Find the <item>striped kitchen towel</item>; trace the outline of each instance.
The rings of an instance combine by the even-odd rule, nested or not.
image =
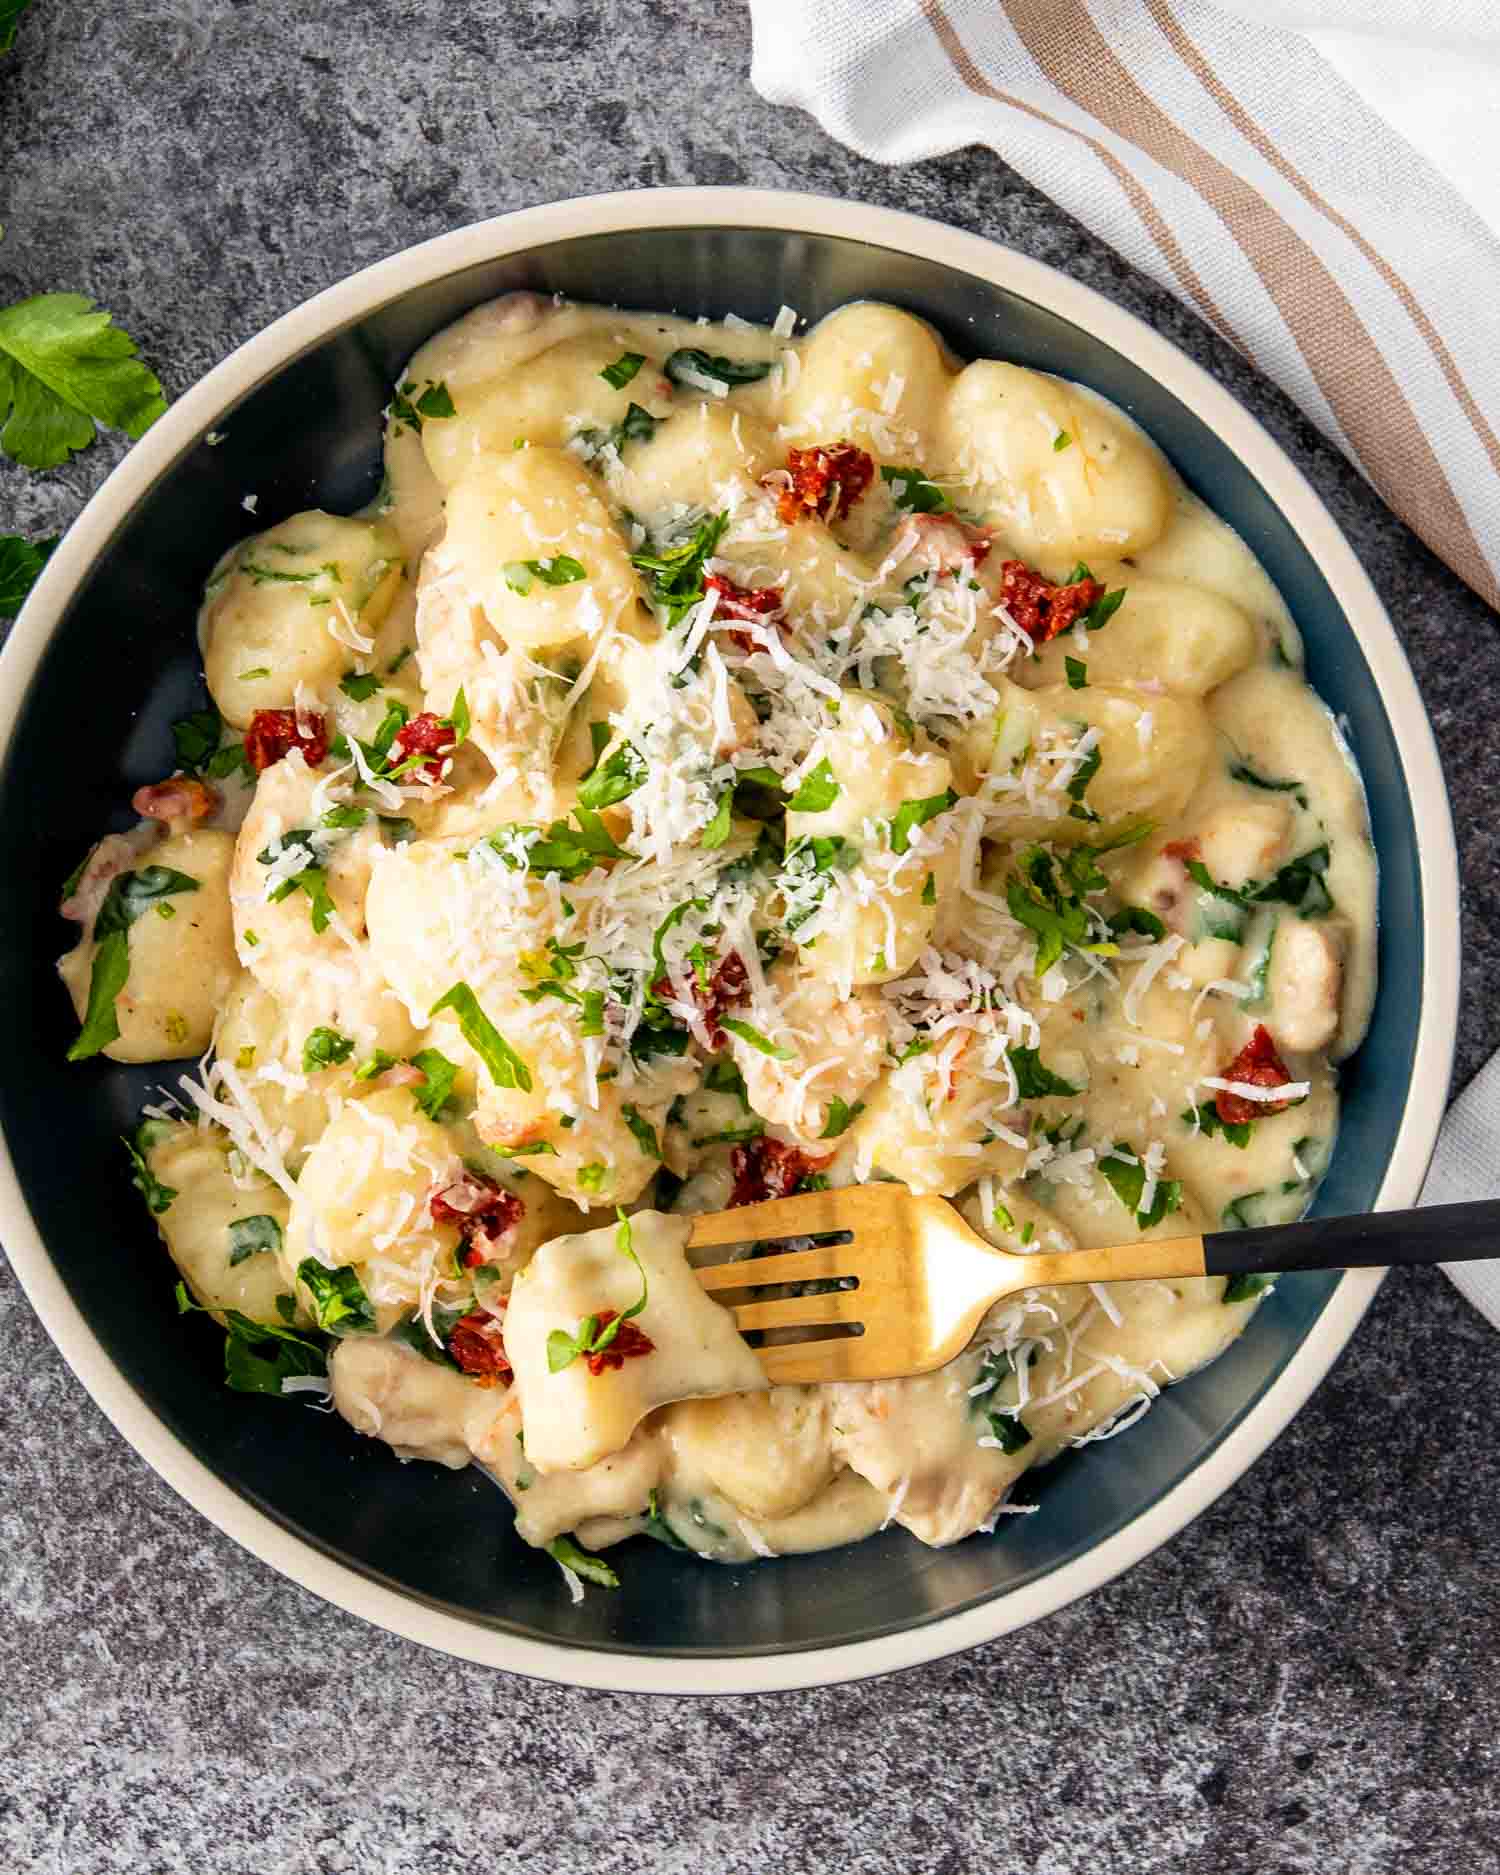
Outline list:
[[[771,102],[805,107],[833,135],[877,162],[908,162],[982,141],[1151,277],[1172,290],[1295,399],[1413,529],[1493,606],[1500,594],[1500,0],[750,0],[755,36],[753,84]]]

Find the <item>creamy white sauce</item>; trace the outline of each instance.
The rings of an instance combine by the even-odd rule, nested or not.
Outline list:
[[[871,304],[845,308],[803,339],[515,296],[478,309],[417,352],[401,394],[456,413],[389,423],[386,488],[367,517],[297,516],[224,557],[201,626],[213,693],[241,731],[259,707],[320,711],[355,747],[343,769],[278,763],[257,788],[231,872],[234,930],[196,971],[243,967],[198,1104],[214,1124],[164,1136],[151,1160],[180,1193],[160,1222],[184,1275],[210,1307],[265,1305],[312,1258],[359,1279],[379,1329],[471,1309],[518,1378],[484,1386],[391,1340],[351,1334],[332,1361],[332,1400],[348,1421],[406,1456],[483,1465],[512,1499],[522,1537],[603,1545],[644,1530],[733,1562],[852,1541],[892,1521],[934,1544],[992,1527],[1017,1476],[1074,1443],[1132,1425],[1159,1390],[1217,1355],[1253,1312],[1214,1281],[1039,1290],[999,1309],[958,1362],[918,1380],[764,1391],[758,1364],[681,1259],[682,1226],[643,1207],[719,1208],[767,1137],[836,1183],[884,1175],[948,1195],[1002,1249],[1068,1248],[1296,1215],[1309,1201],[1338,1129],[1335,1067],[1362,1037],[1375,989],[1375,864],[1358,773],[1327,711],[1302,679],[1297,629],[1265,571],[1121,414],[1077,386],[989,361],[963,368],[917,320]],[[412,822],[410,843],[344,830],[325,857],[336,917],[315,931],[304,893],[269,901],[265,842],[353,805]],[[878,476],[845,513],[780,514],[792,451],[848,443],[926,482],[915,512]],[[1006,602],[1012,560],[1061,583],[1080,560],[1126,597],[1112,618],[1033,649]],[[392,704],[456,717],[461,693],[469,731],[433,788],[411,774],[371,783],[367,745]],[[674,618],[634,553],[667,554],[713,513],[726,516],[706,567],[742,592],[775,589],[784,628],[727,592]],[[1242,1145],[1215,1123],[1216,1087],[1262,1024],[1300,1098],[1280,1112],[1262,1100]],[[526,1219],[487,1250],[477,1292],[460,1226],[429,1205],[468,1165],[520,1196]],[[788,841],[822,842],[819,864],[753,872],[758,824],[726,801],[740,768],[785,778]],[[1051,913],[1074,891],[1087,928],[1045,967],[1012,895],[1035,842],[1052,851]],[[529,842],[579,829],[580,785],[625,859],[560,879],[525,870]],[[374,1048],[404,1060],[426,1046],[454,1064],[453,1105],[435,1125],[402,1088],[354,1078]],[[225,1223],[256,1203],[285,1220],[290,1246],[230,1281],[214,1262]],[[645,1276],[647,1352],[588,1368],[599,1311],[629,1309]],[[454,982],[467,985],[529,1080],[496,1066],[460,1010],[429,1014]],[[731,952],[741,971],[719,1013],[741,1024],[718,1050],[704,986]],[[358,1052],[308,1071],[302,1041],[319,1024],[348,1035]],[[647,1004],[689,1036],[681,1054],[639,1050]],[[1081,842],[1102,847],[1085,885],[1058,885]],[[715,359],[773,366],[753,382],[720,385]],[[132,949],[132,993],[170,947]],[[638,1264],[617,1251],[616,1207],[630,1209]],[[84,943],[67,972],[80,1005],[93,952]],[[613,761],[630,788],[589,795]]]

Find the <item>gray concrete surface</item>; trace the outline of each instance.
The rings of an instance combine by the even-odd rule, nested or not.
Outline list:
[[[999,1872],[1052,1875],[1471,1875],[1500,1868],[1495,1777],[1499,1337],[1435,1274],[1397,1274],[1334,1375],[1271,1454],[1185,1535],[1118,1583],[1021,1636],[892,1680],[778,1699],[662,1702],[560,1691],[462,1665],[371,1630],[289,1585],[220,1536],[162,1486],[93,1408],[0,1268],[0,1869],[63,1875],[409,1875],[454,1871]],[[316,8],[273,0],[137,0],[109,9],[38,0],[0,74],[0,304],[42,289],[81,288],[110,306],[176,392],[269,319],[358,266],[416,240],[502,209],[606,187],[723,181],[818,189],[916,210],[998,238],[1085,278],[1182,344],[1265,421],[1333,507],[1390,606],[1429,700],[1455,796],[1468,892],[1461,1080],[1500,1042],[1500,871],[1495,820],[1500,649],[1495,619],[1411,537],[1289,404],[1198,323],[983,150],[892,172],[860,161],[750,92],[748,26],[738,0],[355,0]],[[64,527],[120,453],[106,442],[57,475],[34,478],[0,463],[0,531]]]

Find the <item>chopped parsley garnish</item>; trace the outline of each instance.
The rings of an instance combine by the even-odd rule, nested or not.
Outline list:
[[[320,934],[326,930],[335,910],[328,888],[327,873],[318,839],[312,829],[290,829],[269,843],[257,856],[258,863],[269,866],[293,851],[305,862],[298,871],[284,879],[267,895],[271,903],[280,902],[300,889],[310,900],[310,918],[314,931]]]
[[[376,673],[361,673],[350,669],[340,680],[339,689],[353,701],[365,701],[374,696],[380,687],[380,676]]]
[[[329,809],[321,816],[320,825],[329,830],[354,830],[364,825],[369,818],[368,810],[350,805],[339,805]]]
[[[329,1269],[315,1258],[307,1257],[298,1264],[297,1277],[312,1298],[313,1312],[318,1325],[324,1332],[338,1335],[372,1332],[376,1329],[375,1311],[353,1266]]]
[[[710,1062],[704,1076],[703,1085],[705,1090],[733,1095],[748,1109],[747,1089],[741,1071],[729,1055],[719,1055]]]
[[[1273,1275],[1262,1273],[1237,1273],[1226,1278],[1222,1301],[1226,1304],[1238,1303],[1252,1299],[1272,1286],[1275,1279]]]
[[[195,776],[203,773],[218,750],[222,726],[220,715],[216,708],[211,705],[172,722],[171,728],[177,765],[184,773]],[[5,609],[0,603],[0,614]]]
[[[320,1026],[313,1029],[305,1039],[302,1051],[302,1072],[309,1075],[346,1061],[353,1054],[354,1041],[328,1026]]]
[[[935,875],[929,872],[926,876],[920,897],[922,905],[930,907],[935,905],[937,901],[937,895]]]
[[[228,1260],[231,1267],[236,1266],[253,1255],[269,1251],[276,1252],[281,1249],[283,1236],[280,1221],[268,1214],[259,1214],[233,1220],[227,1226],[228,1248]]]
[[[1182,1202],[1182,1186],[1179,1180],[1158,1179],[1152,1203],[1147,1211],[1141,1208],[1146,1179],[1146,1168],[1137,1156],[1123,1157],[1131,1150],[1117,1142],[1112,1152],[1098,1159],[1098,1167],[1122,1204],[1134,1217],[1139,1231],[1151,1228],[1180,1207]]]
[[[1070,817],[1090,821],[1098,821],[1099,815],[1084,804],[1084,796],[1089,785],[1101,766],[1102,758],[1102,747],[1096,742],[1088,751],[1079,764],[1065,790],[1071,803],[1069,810]]]
[[[1006,1050],[1016,1076],[1019,1099],[1036,1099],[1073,1096],[1084,1090],[1047,1069],[1041,1062],[1039,1049],[1011,1046]]]
[[[138,1129],[134,1138],[124,1136],[121,1141],[128,1154],[132,1167],[132,1183],[145,1202],[150,1213],[155,1217],[164,1214],[178,1194],[177,1190],[159,1181],[151,1171],[146,1155],[150,1148],[151,1135],[148,1129],[155,1123],[149,1122]]]
[[[558,587],[584,580],[588,577],[586,569],[577,559],[565,554],[549,558],[506,562],[502,569],[507,586],[515,593],[525,595],[530,593],[536,580],[549,587]]]
[[[673,382],[699,388],[691,383],[692,378],[711,380],[727,389],[763,380],[773,368],[771,361],[733,360],[694,348],[680,348],[669,354],[664,364],[665,375]]]
[[[555,821],[545,829],[529,823],[508,823],[489,836],[488,843],[510,869],[525,869],[538,876],[556,876],[569,883],[585,875],[605,859],[628,859],[633,856],[615,842],[597,813],[586,805],[573,809],[574,827],[566,820]],[[524,857],[518,857],[518,849],[524,849]]]
[[[622,1117],[641,1150],[646,1156],[659,1161],[662,1155],[656,1130],[640,1113],[634,1105],[627,1104],[621,1108]]]
[[[732,830],[732,818],[734,802],[734,790],[731,786],[722,792],[716,805],[714,814],[700,835],[700,848],[714,851],[726,843]]]
[[[1059,430],[1053,440],[1052,448],[1054,452],[1060,452],[1068,448],[1074,439],[1067,430]]]
[[[818,813],[828,810],[838,798],[842,790],[829,761],[825,756],[804,778],[787,803],[787,812]]]
[[[394,391],[390,408],[394,434],[400,434],[406,427],[420,432],[426,420],[453,418],[456,414],[456,408],[445,382],[428,380],[420,389],[414,380],[408,379]]]
[[[1331,851],[1326,843],[1291,860],[1266,882],[1249,881],[1243,888],[1232,888],[1214,879],[1201,860],[1187,859],[1185,869],[1202,891],[1243,911],[1259,903],[1285,903],[1309,918],[1321,917],[1333,909],[1334,902],[1325,881]],[[1210,927],[1213,935],[1238,937],[1238,930],[1221,930]]]
[[[865,1103],[858,1101],[850,1105],[837,1095],[829,1100],[826,1125],[819,1137],[825,1139],[840,1137],[865,1109]]]
[[[718,1020],[721,1028],[740,1039],[762,1054],[777,1060],[790,1060],[795,1058],[794,1051],[777,1045],[751,1024],[738,1018],[721,1015]]]
[[[1011,915],[1037,937],[1034,973],[1039,978],[1060,960],[1067,948],[1098,949],[1090,939],[1090,918],[1084,903],[1084,895],[1104,888],[1107,882],[1095,864],[1093,851],[1085,845],[1055,854],[1036,844],[1021,853],[1018,872],[1006,883],[1007,902]]]
[[[689,610],[705,597],[704,574],[705,563],[714,553],[728,525],[727,510],[702,518],[691,535],[672,546],[653,553],[642,551],[631,554],[631,565],[649,576],[651,603],[666,609],[668,629],[678,625]]]
[[[282,1382],[294,1378],[325,1376],[328,1364],[322,1343],[310,1334],[290,1327],[253,1321],[235,1309],[222,1310],[226,1325],[225,1356],[225,1385],[233,1390],[289,1399]],[[178,1311],[213,1313],[193,1301],[184,1282],[178,1281],[175,1292]],[[289,1296],[276,1299],[289,1324],[295,1316],[295,1305]]]
[[[1261,774],[1245,761],[1238,761],[1231,764],[1229,772],[1232,779],[1259,790],[1278,792],[1296,792],[1304,786],[1299,780],[1271,778]]]
[[[598,375],[613,388],[622,389],[636,376],[645,361],[643,354],[626,351],[610,364],[601,369]]]
[[[418,1107],[430,1120],[438,1121],[449,1098],[459,1070],[457,1065],[435,1048],[428,1047],[419,1051],[409,1058],[411,1065],[421,1071],[426,1078],[422,1085],[413,1085],[410,1090]]]
[[[1076,625],[1088,631],[1098,631],[1106,626],[1125,599],[1128,588],[1119,588],[1104,594],[1076,620]],[[1061,584],[1072,585],[1094,577],[1087,564],[1079,560]]]
[[[880,477],[890,486],[892,497],[898,507],[914,513],[937,514],[951,512],[953,504],[942,488],[917,468],[881,465]]]
[[[641,1281],[641,1293],[633,1305],[602,1326],[597,1313],[584,1317],[571,1337],[564,1330],[552,1330],[547,1339],[547,1354],[549,1373],[560,1373],[579,1357],[602,1352],[615,1341],[624,1323],[640,1315],[648,1303],[648,1285],[646,1273],[634,1248],[630,1221],[623,1210],[617,1209],[616,1250],[634,1264]]]
[[[736,1145],[749,1143],[763,1136],[765,1131],[765,1122],[757,1116],[753,1116],[749,1122],[739,1127],[726,1129],[715,1133],[693,1137],[692,1144],[696,1148],[719,1144]]]
[[[1184,1123],[1207,1137],[1222,1135],[1229,1144],[1240,1149],[1248,1148],[1255,1121],[1229,1122],[1222,1120],[1215,1105],[1210,1102],[1191,1107],[1180,1116]]]
[[[1141,935],[1153,941],[1159,941],[1165,936],[1166,928],[1160,917],[1144,908],[1127,904],[1109,916],[1108,921],[1112,937],[1121,938],[1130,935]]]
[[[561,1535],[552,1539],[544,1546],[547,1554],[563,1568],[582,1579],[605,1589],[619,1589],[619,1576],[602,1557],[581,1548],[571,1536]]]
[[[414,653],[414,647],[410,645],[405,645],[388,664],[386,668],[386,674],[390,676],[398,673]]]
[[[627,741],[620,744],[579,784],[578,801],[585,808],[597,810],[614,805],[639,789],[647,777],[647,763],[632,743]]]
[[[1068,687],[1074,690],[1079,690],[1088,687],[1087,662],[1066,654],[1064,658],[1065,671]]]
[[[958,795],[950,788],[939,795],[902,802],[890,824],[890,846],[895,853],[904,854],[909,850],[912,831],[939,816],[957,803]]]
[[[199,881],[175,869],[154,865],[118,875],[111,883],[94,922],[92,935],[97,947],[92,965],[88,997],[80,1034],[66,1053],[70,1062],[91,1058],[120,1036],[115,1000],[129,977],[128,928],[149,909],[172,895],[199,891]]]
[[[452,1009],[457,1017],[463,1037],[480,1056],[497,1087],[531,1092],[533,1085],[531,1074],[525,1062],[503,1038],[484,1013],[473,991],[466,982],[458,981],[432,1006],[429,1015],[435,1015],[445,1009]]]

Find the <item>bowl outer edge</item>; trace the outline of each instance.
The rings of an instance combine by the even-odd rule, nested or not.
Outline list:
[[[439,236],[370,266],[297,307],[248,340],[176,401],[97,491],[49,561],[0,652],[0,759],[4,755],[26,688],[73,588],[131,507],[227,407],[333,332],[423,281],[542,243],[645,227],[721,226],[825,234],[923,256],[1046,305],[1139,363],[1208,420],[1275,501],[1313,556],[1357,632],[1396,736],[1423,834],[1418,854],[1425,927],[1422,1003],[1411,1088],[1449,1087],[1460,989],[1457,844],[1436,744],[1411,668],[1372,584],[1320,498],[1257,420],[1193,361],[1131,313],[1045,264],[917,215],[814,195],[736,188],[677,188],[603,194],[524,209]],[[61,1282],[29,1214],[8,1149],[0,1140],[0,1234],[23,1289],[55,1343],[115,1428],[180,1495],[261,1560],[338,1606],[423,1645],[558,1684],[619,1691],[691,1694],[788,1690],[861,1679],[908,1668],[1007,1634],[1090,1593],[1147,1555],[1204,1510],[1259,1457],[1309,1397],[1344,1347],[1383,1279],[1379,1271],[1347,1272],[1289,1364],[1238,1424],[1184,1480],[1122,1530],[1040,1580],[967,1610],[876,1639],[779,1655],[717,1659],[706,1689],[707,1663],[638,1657],[533,1641],[462,1620],[367,1578],[290,1533],[223,1483],[158,1420],[115,1367]],[[1436,1140],[1445,1102],[1409,1095],[1376,1208],[1414,1204]]]

